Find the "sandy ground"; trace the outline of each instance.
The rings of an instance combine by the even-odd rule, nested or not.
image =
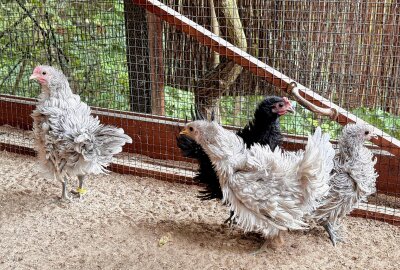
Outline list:
[[[317,227],[309,232],[292,232],[287,235],[285,246],[276,252],[272,250],[256,255],[250,254],[262,244],[262,240],[255,234],[243,234],[240,230],[227,228],[222,222],[227,216],[227,209],[218,202],[202,202],[196,198],[198,187],[170,183],[127,175],[111,174],[98,177],[91,177],[88,182],[90,190],[83,201],[74,201],[70,203],[60,203],[57,199],[61,191],[61,185],[53,180],[46,180],[39,176],[35,158],[0,151],[0,269],[400,269],[400,228],[384,223],[356,218],[349,218],[345,223],[348,241],[335,248],[331,245],[323,231]]]

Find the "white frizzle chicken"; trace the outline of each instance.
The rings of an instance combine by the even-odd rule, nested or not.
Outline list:
[[[41,86],[41,92],[37,106],[31,115],[34,121],[33,128],[35,139],[35,146],[38,153],[38,157],[46,175],[54,177],[62,183],[62,199],[69,199],[67,188],[67,180],[77,175],[79,182],[77,193],[80,197],[85,193],[84,180],[87,174],[97,174],[107,172],[106,168],[114,155],[122,151],[122,146],[133,141],[124,133],[123,129],[102,125],[97,117],[92,117],[90,107],[81,101],[78,95],[73,94],[66,77],[58,70],[50,66],[37,66],[30,77],[38,82]]]
[[[349,124],[344,127],[338,143],[339,147],[339,151],[334,160],[334,167],[330,184],[330,189],[328,195],[323,199],[322,204],[312,215],[312,220],[323,226],[328,233],[333,245],[342,240],[341,236],[337,234],[340,227],[340,220],[352,211],[355,206],[360,202],[365,201],[367,197],[376,191],[375,185],[378,175],[374,168],[376,162],[371,151],[364,146],[365,141],[369,141],[373,135],[373,127],[362,124]]]
[[[186,125],[181,133],[195,140],[203,148],[210,158],[218,174],[223,196],[223,201],[227,203],[237,219],[237,223],[245,232],[250,231],[262,233],[264,237],[271,240],[271,245],[275,248],[283,243],[280,232],[287,230],[307,229],[308,227],[303,218],[318,207],[318,201],[328,192],[330,173],[333,168],[334,149],[329,141],[329,134],[322,134],[320,127],[309,137],[305,151],[285,152],[278,147],[272,152],[269,147],[255,144],[248,150],[242,139],[234,133],[223,128],[215,122],[199,120]]]

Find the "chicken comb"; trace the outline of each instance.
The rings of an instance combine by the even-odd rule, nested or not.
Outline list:
[[[40,66],[38,66],[34,68],[33,73],[40,73],[41,69]]]
[[[283,97],[284,102],[287,104],[289,103],[290,105],[290,102],[287,97]]]

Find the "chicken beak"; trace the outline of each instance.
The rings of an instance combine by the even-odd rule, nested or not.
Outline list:
[[[29,78],[29,80],[36,80],[37,79],[37,75],[36,74],[32,74]]]
[[[291,104],[289,102],[289,105],[286,111],[290,113],[295,113],[295,111]]]
[[[184,135],[188,136],[189,134],[189,133],[186,127],[178,134],[183,135]]]

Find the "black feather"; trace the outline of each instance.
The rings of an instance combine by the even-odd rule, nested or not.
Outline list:
[[[237,135],[241,137],[248,148],[252,146],[253,144],[258,143],[262,145],[269,145],[272,151],[273,150],[282,143],[282,135],[280,131],[279,118],[279,114],[272,112],[273,105],[278,102],[282,102],[283,100],[281,97],[266,97],[258,106],[255,111],[253,120],[242,129],[237,132]]]
[[[280,97],[271,96],[273,97],[266,97],[257,107],[252,121],[242,129],[237,132],[237,135],[243,139],[247,147],[251,147],[254,143],[258,143],[262,145],[269,145],[273,151],[281,142],[282,140],[279,123],[279,115],[271,111],[273,107],[277,102],[281,102],[284,100]],[[181,150],[183,156],[191,158],[197,159],[199,166],[198,172],[194,178],[197,182],[205,185],[205,190],[201,191],[199,197],[203,200],[222,199],[223,194],[219,182],[217,174],[209,158],[200,145],[185,135],[180,135],[177,139],[178,146]],[[192,111],[192,121],[205,119],[197,108],[195,115]]]

